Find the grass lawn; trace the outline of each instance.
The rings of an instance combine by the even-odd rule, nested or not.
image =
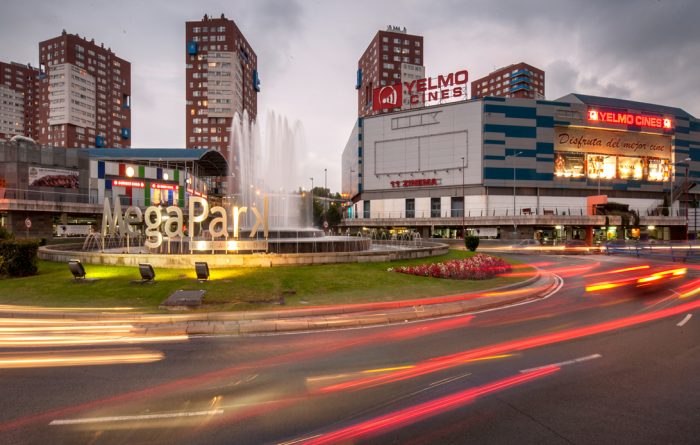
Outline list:
[[[468,257],[470,252],[450,250],[448,254],[433,258],[381,263],[344,264],[286,267],[213,269],[208,283],[197,283],[193,270],[173,269],[156,269],[156,283],[142,285],[129,283],[140,278],[137,267],[85,265],[88,277],[100,279],[91,283],[75,283],[66,264],[40,261],[38,276],[0,280],[0,304],[70,307],[130,307],[153,311],[173,292],[179,289],[206,289],[204,310],[230,310],[279,309],[279,297],[287,290],[295,293],[286,297],[284,307],[388,301],[470,292],[507,285],[526,279],[526,277],[499,277],[487,280],[475,281],[439,279],[387,272],[387,268],[403,265],[414,265]]]

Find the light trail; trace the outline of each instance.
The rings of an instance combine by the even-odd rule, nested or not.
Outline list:
[[[580,328],[575,328],[537,336],[494,344],[446,356],[438,357],[418,363],[412,368],[389,373],[377,376],[372,376],[328,386],[320,389],[320,393],[330,393],[340,391],[357,390],[400,381],[413,378],[458,366],[465,361],[476,358],[520,351],[585,337],[629,327],[669,317],[700,308],[700,300],[650,313],[631,316]]]
[[[43,336],[37,335],[32,336],[28,335],[5,335],[0,337],[0,347],[8,348],[27,347],[32,347],[77,346],[96,345],[115,344],[135,344],[185,341],[189,339],[188,335],[154,336],[131,336],[127,335],[119,336],[95,335],[83,335],[79,336],[75,335],[47,335]]]
[[[0,369],[23,368],[36,368],[55,367],[101,365],[147,363],[158,361],[164,359],[164,353],[157,351],[149,351],[141,349],[127,349],[53,351],[37,353],[22,353],[18,354],[0,353]]]
[[[38,422],[47,421],[87,410],[118,403],[122,403],[165,394],[170,395],[174,392],[201,386],[224,379],[228,379],[242,372],[254,369],[275,367],[283,363],[296,362],[370,344],[377,344],[381,342],[401,341],[442,332],[467,326],[474,317],[470,315],[432,321],[414,325],[410,327],[400,326],[390,328],[388,332],[374,333],[357,338],[346,339],[329,345],[323,345],[320,350],[306,347],[300,351],[289,352],[276,356],[241,365],[237,365],[136,390],[110,397],[56,409],[19,418],[0,424],[0,433],[15,430]],[[262,407],[257,411],[253,411],[249,416],[271,410],[270,404]],[[283,406],[300,399],[292,399],[283,403],[272,403],[273,406]]]
[[[152,420],[156,420],[180,418],[186,418],[206,416],[220,415],[224,412],[221,408],[215,410],[211,410],[191,412],[180,412],[153,414],[125,416],[114,416],[94,418],[64,419],[59,419],[51,421],[49,425],[54,426],[88,424],[118,422]]]
[[[416,422],[468,404],[480,397],[537,379],[555,373],[561,369],[557,367],[550,367],[529,373],[513,376],[484,385],[466,390],[400,410],[331,432],[307,439],[303,444],[314,445],[322,445],[350,441],[392,431]]]

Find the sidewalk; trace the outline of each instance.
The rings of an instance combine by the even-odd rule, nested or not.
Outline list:
[[[0,309],[1,317],[30,318],[46,317],[60,319],[127,322],[133,325],[134,332],[146,335],[208,335],[215,334],[248,335],[344,328],[395,323],[482,311],[544,297],[558,285],[558,281],[552,274],[538,270],[535,276],[517,284],[475,293],[401,301],[335,306],[323,306],[295,309],[268,311],[183,313],[173,314],[136,314],[113,312],[64,312],[48,309],[36,308],[29,311]]]

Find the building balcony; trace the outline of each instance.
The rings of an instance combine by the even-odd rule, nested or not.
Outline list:
[[[530,91],[532,90],[532,87],[529,85],[525,84],[521,84],[519,85],[518,85],[511,87],[510,92],[516,92],[521,90]]]

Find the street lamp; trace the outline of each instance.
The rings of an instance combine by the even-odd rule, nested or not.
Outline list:
[[[601,175],[604,170],[604,165],[600,168],[602,169],[597,173],[597,195],[600,196],[600,179]],[[603,159],[603,165],[604,163],[604,161],[610,157],[611,156],[603,156],[602,161]]]
[[[689,170],[689,164],[692,158],[688,157],[684,159],[685,165],[685,179],[684,183],[685,195],[686,207],[685,211],[686,227],[686,241],[690,240],[689,239],[689,186],[688,182]]]
[[[506,156],[506,158],[513,158],[513,212],[514,230],[514,234],[517,233],[517,229],[516,212],[516,162],[516,158],[524,152],[520,151],[510,155]]]
[[[462,197],[463,203],[462,216],[462,220],[463,238],[466,236],[465,227],[466,200],[465,199],[465,157],[461,157],[462,165]]]
[[[326,190],[327,195],[326,199],[327,197],[328,198],[330,194],[328,193],[327,184],[327,168],[324,168],[324,190]],[[327,212],[327,205],[328,203],[327,199],[324,202],[324,212]]]

